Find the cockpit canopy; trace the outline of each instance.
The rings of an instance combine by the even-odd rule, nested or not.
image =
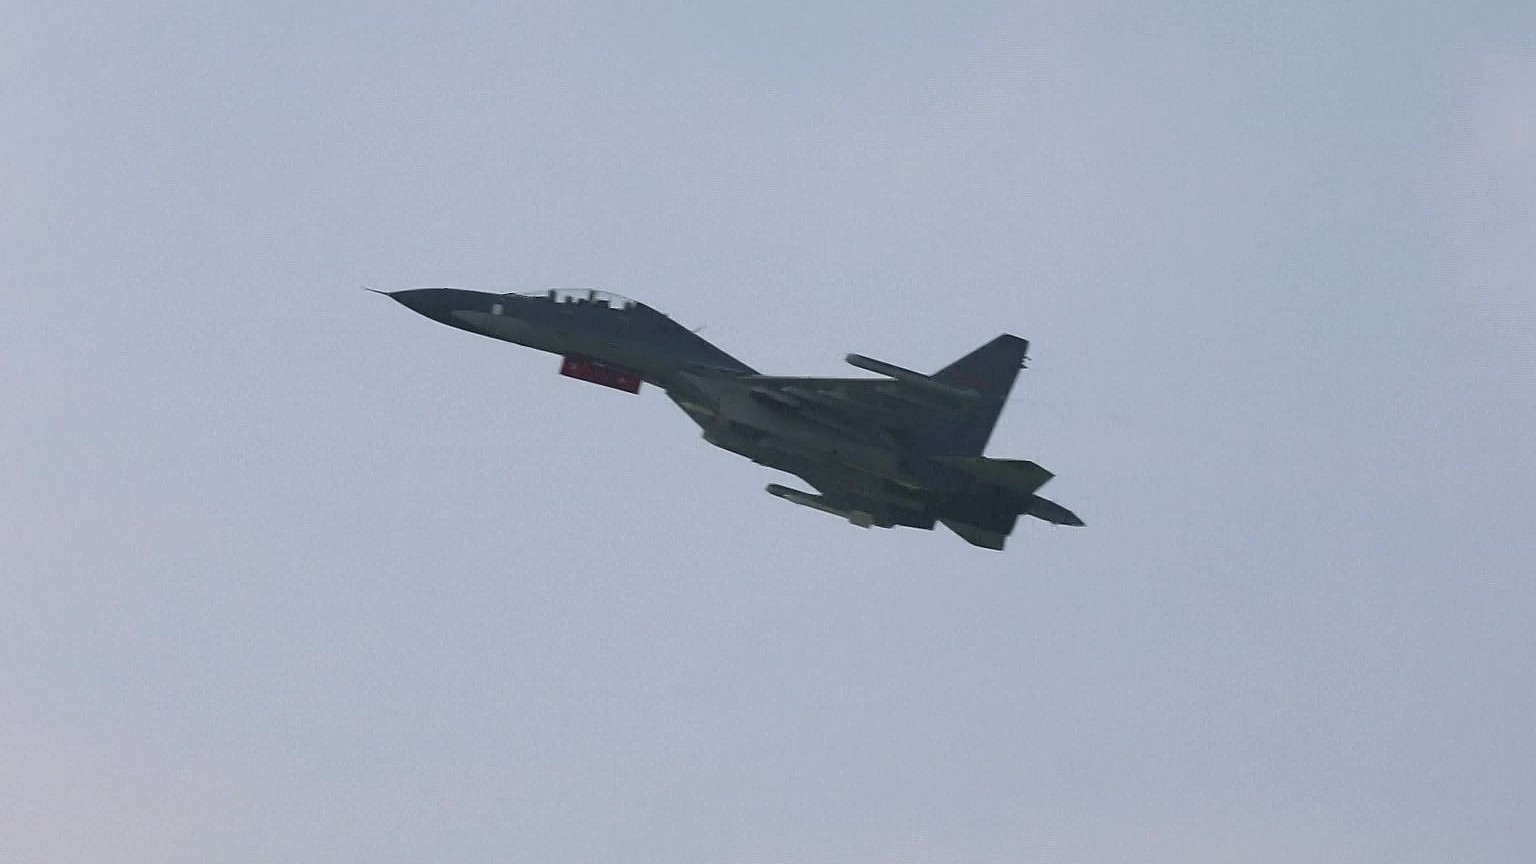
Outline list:
[[[609,308],[619,310],[628,310],[640,305],[637,301],[610,292],[593,289],[547,289],[547,291],[522,293],[508,296],[515,296],[561,304],[589,304],[602,308]]]

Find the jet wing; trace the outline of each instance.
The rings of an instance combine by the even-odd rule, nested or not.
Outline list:
[[[940,406],[963,407],[966,401],[978,395],[974,392],[953,388],[938,391],[911,381],[889,378],[855,378],[748,375],[741,377],[741,381],[760,386],[814,394],[822,394],[839,399],[857,399],[880,403],[919,404]]]
[[[907,382],[888,378],[823,378],[750,375],[736,379],[739,384],[748,388],[754,398],[783,410],[845,423],[867,424],[892,431],[896,431],[928,424],[940,417],[948,417],[965,407],[952,399],[938,398]]]

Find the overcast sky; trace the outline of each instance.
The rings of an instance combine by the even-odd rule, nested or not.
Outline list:
[[[10,2],[0,20],[0,584],[0,860],[54,862],[638,862],[642,864],[1136,864],[1532,861],[1536,844],[1536,4],[1099,2],[469,3]],[[1032,357],[987,452],[1038,461],[1058,474],[1045,492],[1084,516],[1084,530],[1026,520],[1000,555],[942,532],[864,530],[762,493],[782,476],[716,449],[655,389],[638,398],[558,377],[556,358],[438,326],[357,286],[513,289],[597,286],[645,300],[769,373],[856,374],[838,361],[851,350],[931,371],[1005,330],[1033,340]]]

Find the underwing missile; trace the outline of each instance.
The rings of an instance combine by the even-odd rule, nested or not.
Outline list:
[[[871,527],[874,523],[873,515],[863,511],[840,509],[826,503],[823,497],[777,484],[768,484],[765,490],[770,494],[799,505],[848,519],[850,523],[863,527]]]

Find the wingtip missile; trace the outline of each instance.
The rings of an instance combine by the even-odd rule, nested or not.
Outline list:
[[[968,388],[957,387],[940,381],[930,376],[856,353],[845,356],[845,362],[857,368],[904,382],[924,391],[953,399],[969,399],[978,396],[977,392]]]

